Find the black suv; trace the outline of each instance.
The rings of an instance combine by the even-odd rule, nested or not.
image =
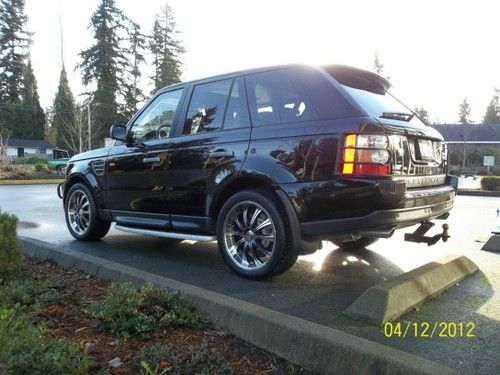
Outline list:
[[[58,188],[63,199],[67,225],[72,235],[79,240],[96,240],[106,235],[113,221],[117,230],[182,240],[217,241],[222,255],[228,265],[239,274],[253,278],[279,274],[292,266],[299,255],[316,251],[320,239],[329,239],[343,249],[363,248],[379,238],[390,237],[395,229],[423,223],[430,227],[429,219],[446,218],[453,205],[455,190],[447,173],[446,147],[440,134],[422,122],[416,115],[388,92],[391,83],[379,75],[351,67],[335,65],[318,67],[290,65],[250,70],[174,85],[161,90],[131,119],[127,126],[113,125],[110,136],[117,141],[113,146],[76,155],[68,162],[66,182]]]

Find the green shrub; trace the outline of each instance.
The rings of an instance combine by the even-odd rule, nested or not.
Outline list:
[[[32,156],[28,158],[28,164],[42,164],[47,165],[48,163],[47,159],[45,159],[40,157],[34,156]]]
[[[15,160],[15,164],[29,164],[28,160],[29,159],[24,157],[20,157],[16,159]]]
[[[166,345],[164,344],[153,344],[142,349],[135,358],[142,375],[184,374],[214,375],[221,374],[232,374],[233,370],[230,364],[228,364],[220,352],[210,346],[208,341],[204,340],[201,344],[193,346],[187,353],[181,344]]]
[[[48,171],[48,167],[47,164],[38,163],[33,166],[33,170],[36,172]]]
[[[482,177],[481,182],[481,186],[482,190],[493,191],[500,191],[500,177],[494,176],[485,176],[487,177]]]
[[[15,160],[15,164],[48,164],[48,162],[46,159],[36,156],[32,156],[30,157],[20,157],[16,159]]]
[[[12,276],[17,274],[21,271],[22,261],[21,247],[16,235],[17,225],[17,218],[14,216],[0,211],[0,283]]]
[[[44,339],[44,328],[35,326],[31,318],[17,309],[12,307],[0,306],[0,372],[10,374],[87,374],[92,365],[91,359],[82,350],[78,345],[64,340]]]
[[[151,331],[159,326],[173,326],[202,328],[208,324],[208,319],[195,312],[194,308],[177,295],[170,293],[163,289],[157,288],[150,284],[145,284],[140,290],[129,283],[119,284],[113,283],[110,287],[106,296],[100,301],[91,305],[88,310],[91,315],[100,319],[104,325],[108,329],[117,337],[126,339],[131,336],[148,337]]]
[[[43,280],[30,277],[24,278],[15,278],[11,280],[0,289],[0,304],[8,305],[12,306],[15,305],[24,311],[33,311],[37,314],[37,310],[47,304],[60,300],[64,296],[73,295],[72,289],[60,284],[55,279]]]

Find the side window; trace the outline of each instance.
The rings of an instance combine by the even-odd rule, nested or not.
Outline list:
[[[321,73],[313,68],[295,68],[281,69],[247,76],[247,91],[253,125],[257,126],[318,120],[340,117],[344,117],[352,112],[350,106],[342,95]]]
[[[250,126],[250,120],[246,101],[244,81],[242,77],[240,77],[235,79],[232,87],[231,94],[229,98],[228,105],[224,122],[224,129],[232,129]]]
[[[192,134],[217,130],[221,130],[224,116],[224,111],[232,81],[231,79],[221,81],[198,85],[194,88],[185,121],[183,134]]]
[[[133,139],[144,142],[156,139],[167,138],[169,137],[174,117],[178,108],[183,89],[178,89],[178,90],[167,92],[160,95],[144,110],[134,123],[131,130]]]

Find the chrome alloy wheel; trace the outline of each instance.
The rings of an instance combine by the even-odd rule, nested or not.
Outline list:
[[[75,190],[69,198],[67,209],[68,219],[70,224],[72,228],[77,234],[82,235],[89,228],[90,222],[90,205],[89,200],[87,196],[83,191],[79,190]]]
[[[276,246],[276,231],[275,226],[269,214],[263,207],[256,203],[251,201],[243,201],[233,206],[226,216],[224,223],[224,249],[234,263],[239,267],[246,270],[253,270],[261,268],[268,262],[271,257]]]

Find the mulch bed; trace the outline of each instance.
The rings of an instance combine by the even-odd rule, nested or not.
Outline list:
[[[130,338],[124,341],[118,340],[105,330],[99,320],[88,315],[85,310],[88,305],[104,297],[109,283],[92,277],[74,269],[65,269],[51,262],[38,260],[33,258],[25,258],[23,268],[30,274],[40,275],[42,279],[56,277],[61,279],[61,287],[70,288],[70,293],[64,293],[63,297],[55,303],[46,305],[42,310],[40,317],[49,328],[47,334],[48,336],[80,343],[93,358],[97,366],[95,370],[109,368],[108,362],[117,357],[121,359],[122,365],[113,369],[109,369],[109,374],[135,374],[139,373],[135,357],[137,352],[142,348],[153,343],[180,344],[181,349],[188,351],[194,346],[208,339],[211,348],[218,350],[234,370],[234,374],[275,374],[298,373],[306,373],[306,371],[293,366],[269,353],[223,331],[209,329],[177,328],[158,329],[147,339]]]

